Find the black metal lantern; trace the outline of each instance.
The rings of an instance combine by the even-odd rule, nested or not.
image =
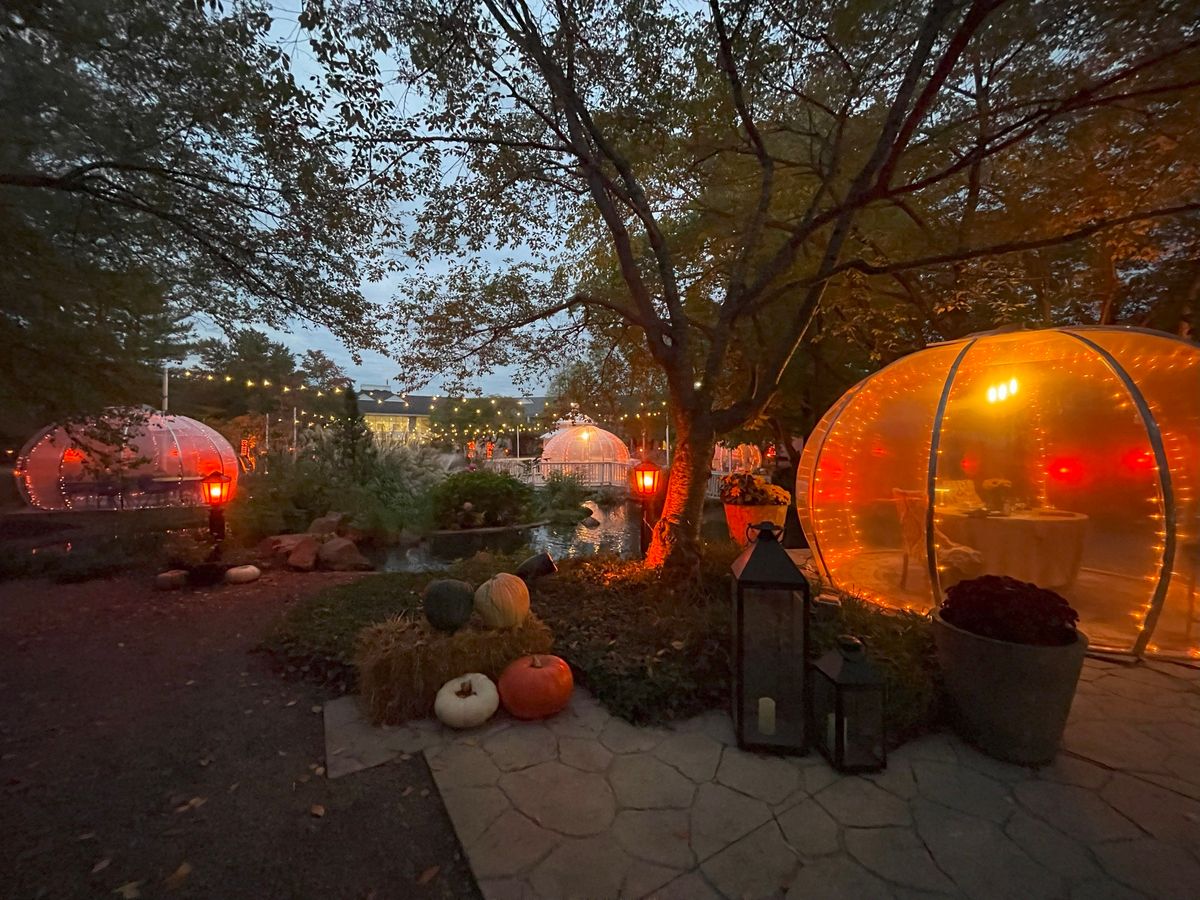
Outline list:
[[[882,676],[868,658],[862,641],[855,637],[844,635],[838,638],[839,646],[821,657],[813,666],[812,727],[814,740],[822,753],[837,770],[845,772],[877,771],[886,767],[885,689]]]
[[[733,635],[733,716],[738,745],[744,749],[796,754],[807,752],[807,652],[811,596],[808,583],[779,541],[780,527],[765,521],[749,528],[759,533],[732,565]]]

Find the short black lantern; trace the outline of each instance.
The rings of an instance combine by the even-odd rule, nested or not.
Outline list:
[[[885,688],[882,676],[869,659],[862,641],[853,636],[843,635],[838,638],[838,647],[824,654],[813,666],[812,727],[814,740],[822,753],[837,770],[845,772],[878,771],[886,767]]]
[[[799,754],[807,751],[807,652],[811,596],[808,582],[778,540],[782,530],[774,523],[764,522],[747,529],[758,533],[732,565],[734,690],[733,713],[737,742],[742,749]]]

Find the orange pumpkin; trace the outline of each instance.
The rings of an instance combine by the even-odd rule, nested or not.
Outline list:
[[[498,683],[501,702],[506,710],[516,718],[529,720],[549,717],[563,710],[569,701],[573,690],[573,678],[569,665],[561,658],[551,655],[535,655],[522,657],[509,664],[501,675]]]

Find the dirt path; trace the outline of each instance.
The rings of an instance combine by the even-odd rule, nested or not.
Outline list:
[[[152,592],[144,577],[61,586],[39,580],[0,583],[0,852],[0,896],[25,898],[115,896],[229,898],[471,898],[479,896],[423,759],[418,756],[332,782],[323,779],[322,719],[314,709],[325,698],[319,688],[281,681],[261,655],[249,653],[281,611],[300,594],[355,575],[270,573],[254,585],[168,594]]]

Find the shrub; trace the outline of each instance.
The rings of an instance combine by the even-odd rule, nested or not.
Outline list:
[[[770,505],[787,506],[791,501],[790,493],[785,489],[769,483],[765,478],[748,473],[733,473],[722,478],[720,484],[720,498],[723,503],[742,505]]]
[[[345,454],[337,437],[318,431],[308,437],[295,461],[285,456],[273,459],[268,473],[244,476],[227,512],[232,536],[251,543],[271,534],[304,531],[312,520],[333,510],[348,512],[351,526],[381,539],[405,529],[419,531],[429,528],[429,491],[445,474],[432,449],[397,444],[377,446],[371,453],[360,454],[351,468],[340,465]]]
[[[575,476],[555,471],[548,475],[538,497],[540,506],[544,511],[561,510],[577,510],[590,495],[589,489]]]
[[[476,471],[458,472],[447,477],[431,491],[430,498],[433,521],[440,528],[467,528],[512,525],[527,521],[533,504],[533,491],[528,485],[510,475],[481,469]]]
[[[1006,576],[986,575],[960,582],[949,588],[939,613],[946,622],[977,635],[1014,643],[1044,646],[1059,646],[1073,644],[1077,638],[1076,625],[1079,615],[1062,596],[1053,591]]]

